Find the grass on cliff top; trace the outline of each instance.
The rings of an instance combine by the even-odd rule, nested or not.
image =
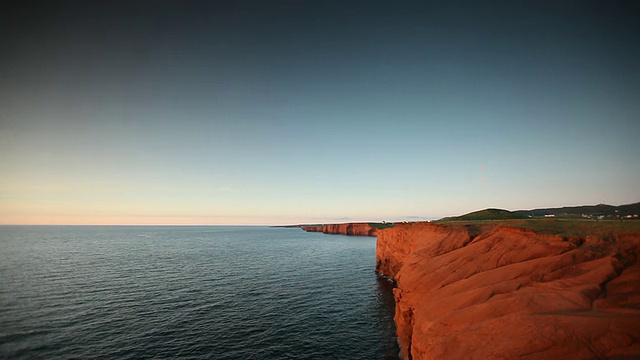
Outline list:
[[[392,223],[368,223],[368,225],[374,228],[381,229],[391,228],[396,224]]]
[[[521,214],[502,209],[498,209],[490,208],[469,213],[461,216],[444,218],[442,221],[450,221],[455,220],[459,221],[464,220],[470,221],[493,220],[500,220],[523,219],[527,219],[528,216]]]
[[[640,234],[640,220],[627,220],[623,221],[615,220],[594,220],[572,219],[539,219],[478,221],[468,220],[464,221],[443,219],[433,223],[444,225],[485,226],[503,226],[516,227],[531,230],[539,234],[560,236],[564,238],[574,237],[583,238],[587,236],[592,236],[602,238],[610,238],[618,236],[622,234]]]

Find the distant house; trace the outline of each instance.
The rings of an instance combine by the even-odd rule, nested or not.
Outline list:
[[[545,214],[544,217],[547,218],[551,218],[556,216],[553,214]]]

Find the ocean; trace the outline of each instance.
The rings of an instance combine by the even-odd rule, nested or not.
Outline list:
[[[204,226],[0,226],[0,358],[17,359],[141,359],[145,358],[198,359],[397,359],[398,350],[394,329],[392,284],[375,274],[375,238],[309,233],[293,228]]]

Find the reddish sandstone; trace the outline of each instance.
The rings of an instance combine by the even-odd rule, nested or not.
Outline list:
[[[484,227],[472,235],[465,227],[419,224],[397,224],[394,228],[378,231],[377,271],[397,280],[395,319],[403,357],[407,359],[532,359],[551,358],[582,359],[615,357],[620,358],[640,357],[640,265],[636,262],[640,241],[640,236],[634,235],[615,238],[606,242],[598,239],[565,239],[537,234],[531,231],[508,227]]]
[[[356,236],[376,236],[378,229],[369,225],[368,223],[346,223],[342,224],[333,224],[317,226],[313,226],[303,225],[299,227],[305,231],[312,232],[322,232],[326,234],[338,234]]]

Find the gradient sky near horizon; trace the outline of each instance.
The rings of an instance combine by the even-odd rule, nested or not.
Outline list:
[[[291,1],[22,1],[3,5],[0,49],[0,224],[281,224],[370,220],[412,220],[455,215],[490,207],[517,209],[603,203],[618,205],[640,201],[640,25],[639,1]]]

